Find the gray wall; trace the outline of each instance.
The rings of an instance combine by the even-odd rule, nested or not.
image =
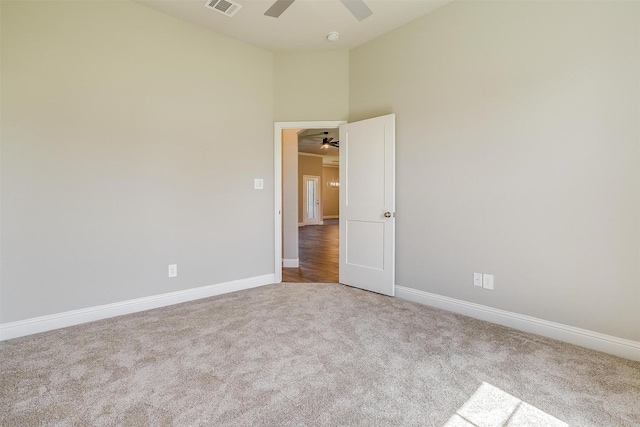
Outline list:
[[[273,54],[192,25],[131,2],[2,2],[2,208],[1,323],[162,293],[273,273]],[[167,264],[178,263],[178,278],[167,279]],[[253,190],[253,178],[265,179],[265,190]]]
[[[328,51],[292,52],[279,52],[274,55],[275,86],[274,114],[276,121],[296,121],[347,120],[349,112],[349,52],[345,50],[332,50]]]
[[[638,2],[455,2],[351,52],[308,52],[271,54],[128,2],[2,2],[2,90],[0,319],[2,323],[273,272],[273,120],[361,119],[391,112],[397,113],[397,284],[635,340],[640,340],[640,9]],[[472,272],[494,273],[497,290],[487,291],[471,286]],[[168,263],[179,264],[179,278],[167,279]],[[252,190],[252,179],[265,178],[265,191]],[[316,67],[316,61],[332,63],[333,67]]]
[[[350,52],[350,121],[393,112],[397,117],[397,284],[438,294],[633,340],[640,340],[640,2],[455,2]],[[472,286],[472,272],[495,274],[494,292]]]

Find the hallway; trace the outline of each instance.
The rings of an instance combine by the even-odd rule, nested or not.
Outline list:
[[[299,268],[283,268],[283,282],[306,283],[338,283],[339,259],[339,219],[324,220],[324,225],[313,226],[315,225],[299,227]]]

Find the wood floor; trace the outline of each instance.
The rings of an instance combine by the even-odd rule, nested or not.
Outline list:
[[[300,283],[304,282],[321,283],[338,283],[339,260],[338,256],[339,252],[339,220],[333,219],[331,220],[324,220],[324,225],[299,227],[299,268],[283,268],[283,282],[293,282]]]

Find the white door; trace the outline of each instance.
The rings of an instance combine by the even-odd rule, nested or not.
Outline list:
[[[344,284],[391,296],[395,295],[395,114],[384,116],[340,126],[340,246],[339,281]]]
[[[321,223],[320,208],[320,176],[315,176],[303,175],[303,225],[317,225]]]

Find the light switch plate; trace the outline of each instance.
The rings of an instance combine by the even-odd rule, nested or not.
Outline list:
[[[263,179],[256,178],[255,180],[254,178],[254,189],[262,189],[264,188],[264,184]]]
[[[494,276],[489,274],[483,274],[482,277],[483,288],[491,290],[495,289],[494,288]]]

